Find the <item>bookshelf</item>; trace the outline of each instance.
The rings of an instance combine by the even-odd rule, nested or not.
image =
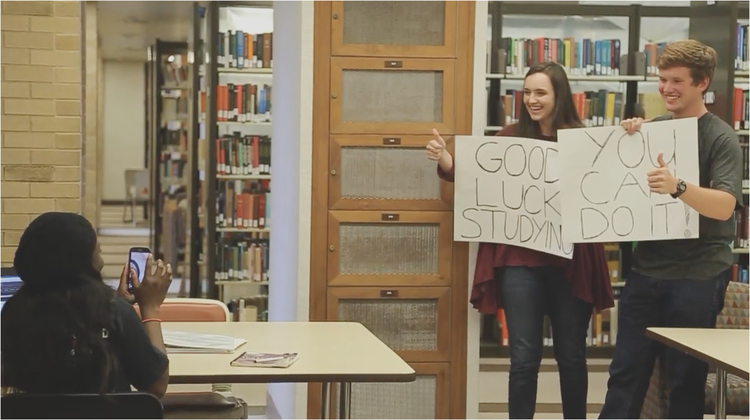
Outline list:
[[[200,89],[197,114],[199,129],[200,194],[199,227],[202,240],[195,242],[207,282],[203,295],[225,301],[237,320],[267,320],[268,258],[270,235],[270,148],[272,124],[271,94],[273,78],[272,62],[273,12],[271,7],[233,3],[206,2],[200,25],[200,38],[204,47],[199,67]]]
[[[188,60],[188,44],[180,42],[168,42],[158,40],[148,49],[147,84],[150,91],[147,96],[147,165],[151,173],[151,205],[149,219],[151,231],[150,245],[156,256],[172,264],[176,271],[175,278],[180,278],[186,274],[186,244],[178,232],[183,232],[187,227],[186,216],[189,211],[185,210],[189,180],[187,168],[188,160],[190,118],[188,110],[190,101],[190,64]]]
[[[667,42],[687,38],[690,12],[688,7],[673,7],[630,5],[590,5],[554,3],[489,2],[487,73],[486,77],[487,105],[486,135],[493,135],[506,124],[515,122],[514,114],[519,106],[523,79],[529,65],[539,61],[556,61],[566,68],[574,97],[580,97],[579,114],[586,125],[593,126],[618,124],[620,119],[641,115],[650,118],[664,113],[662,101],[656,89],[658,78],[655,64],[658,53]],[[616,300],[624,285],[631,265],[632,243],[604,244],[612,279],[613,294]],[[589,357],[611,358],[614,339],[596,331],[606,331],[617,311],[616,307],[599,315],[593,315],[589,336]],[[502,346],[496,317],[488,316],[483,321],[480,352],[481,357],[508,357],[507,347]],[[552,348],[545,348],[544,357],[552,357]],[[653,31],[668,26],[671,31]]]

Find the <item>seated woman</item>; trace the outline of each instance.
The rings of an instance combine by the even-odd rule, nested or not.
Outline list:
[[[133,272],[124,267],[118,292],[104,283],[100,272],[104,265],[95,230],[85,218],[73,213],[50,212],[39,216],[24,230],[15,255],[14,266],[24,285],[4,305],[1,316],[1,330],[0,355],[2,363],[2,387],[10,392],[45,394],[55,393],[78,394],[131,392],[131,386],[161,398],[166,392],[169,376],[168,362],[159,321],[159,308],[165,298],[172,276],[171,266],[149,257],[143,281],[139,284]],[[132,296],[125,291],[127,276],[131,277],[134,287]],[[131,305],[137,301],[142,312],[143,323]]]

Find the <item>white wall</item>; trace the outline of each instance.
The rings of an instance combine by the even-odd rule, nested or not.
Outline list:
[[[314,3],[306,1],[274,1],[273,83],[272,102],[274,107],[271,157],[273,172],[273,190],[271,197],[273,236],[271,243],[269,272],[273,272],[273,280],[269,286],[269,322],[309,321],[310,258],[312,141],[313,17]],[[307,384],[268,384],[269,399],[267,413],[268,418],[307,418]]]
[[[103,200],[125,200],[124,170],[129,169],[144,169],[145,129],[145,95],[144,62],[126,62],[104,61],[103,69],[104,75],[103,168]]]

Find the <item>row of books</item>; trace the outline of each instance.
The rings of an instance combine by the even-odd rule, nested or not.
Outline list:
[[[229,121],[233,122],[252,123],[271,122],[271,106],[272,102],[271,89],[271,85],[241,84],[235,84],[229,83],[216,85],[216,117],[218,122],[225,122]],[[201,91],[200,106],[201,119],[205,120],[206,108],[206,93]]]
[[[249,180],[232,180],[230,181],[217,181],[216,226],[223,228],[270,228],[270,180],[255,181]]]
[[[733,124],[735,130],[750,129],[750,90],[737,87],[734,88],[733,105]]]
[[[597,91],[573,92],[573,100],[578,114],[585,126],[590,127],[618,125],[624,114],[625,98],[623,92],[609,91],[602,89]],[[501,122],[505,125],[517,122],[523,105],[523,90],[508,89],[505,95],[501,95],[501,101],[499,109]],[[639,105],[643,118],[650,118],[667,113],[663,100],[658,93],[641,93],[639,97]]]
[[[741,209],[735,211],[736,231],[734,242],[734,248],[747,249],[750,244],[748,242],[748,231],[750,227],[748,220],[748,208],[743,206]],[[747,154],[744,154],[743,158],[747,164]]]
[[[251,34],[240,30],[230,31],[218,33],[218,49],[217,64],[222,67],[229,68],[245,69],[250,68],[272,68],[273,58],[273,33]]]
[[[165,54],[161,56],[162,62],[161,64],[163,80],[164,85],[169,86],[179,86],[188,82],[189,66],[190,65],[186,54],[173,54],[167,55]]]
[[[243,135],[239,132],[235,132],[231,135],[225,135],[216,140],[217,172],[218,175],[266,175],[270,174],[271,158],[271,138],[268,136],[259,136]]]
[[[215,272],[217,281],[243,281],[268,282],[269,254],[269,239],[265,238],[247,239],[243,238],[238,240],[232,236],[222,236],[217,240],[216,249],[217,254]]]
[[[746,24],[738,24],[737,29],[736,59],[734,65],[735,70],[746,71],[750,70],[750,45],[748,42],[748,32],[749,26]]]
[[[748,267],[740,265],[736,263],[731,266],[731,281],[734,281],[742,283],[748,283]]]
[[[589,321],[587,336],[587,345],[596,347],[609,346],[616,344],[617,330],[617,299],[614,307],[597,313],[593,313]],[[499,339],[500,346],[508,346],[508,334],[507,323],[504,310],[500,308],[496,316],[497,321],[495,334]],[[543,323],[543,346],[554,346],[554,339],[552,325],[548,316],[545,315]]]
[[[162,180],[166,180],[173,181],[177,183],[181,183],[183,179],[184,174],[187,162],[186,160],[182,160],[162,159],[159,165],[159,170],[160,176]]]
[[[159,130],[159,134],[160,146],[165,148],[176,149],[186,153],[188,148],[187,135],[187,130],[184,129],[182,121],[176,120],[173,121],[165,122],[165,126]]]
[[[233,316],[233,322],[260,322],[268,320],[268,295],[262,295],[232,299],[227,305],[230,312]]]
[[[561,38],[540,38],[532,39],[524,38],[516,39],[507,37],[501,39],[500,56],[500,67],[505,69],[505,74],[525,74],[528,68],[536,63],[548,61],[557,62],[568,70],[569,74],[584,76],[585,75],[620,75],[620,40],[615,39],[599,40],[584,39],[578,40],[571,37]]]
[[[573,98],[576,109],[580,117],[586,126],[609,126],[619,124],[621,118],[624,112],[624,96],[622,92],[613,92],[602,89],[597,91],[573,92]],[[516,90],[508,89],[505,95],[501,95],[501,113],[502,111],[501,121],[505,121],[506,126],[518,120],[521,110],[524,105],[523,100],[524,94],[522,90]]]
[[[657,65],[657,58],[661,53],[668,43],[666,42],[659,43],[646,43],[643,51],[644,57],[642,57],[643,63],[645,66],[645,74],[649,76],[655,76],[659,74],[659,71]],[[638,68],[641,67],[640,57],[636,57],[636,74],[642,74],[643,68]]]

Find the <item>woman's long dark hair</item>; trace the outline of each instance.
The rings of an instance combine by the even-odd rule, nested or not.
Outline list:
[[[96,231],[83,216],[72,213],[51,212],[43,214],[31,222],[21,237],[14,259],[14,266],[24,285],[3,307],[1,319],[1,352],[3,371],[3,387],[10,387],[18,392],[37,393],[110,393],[117,359],[108,335],[114,330],[114,290],[102,281],[101,273],[94,267],[93,259],[97,244]]]
[[[544,73],[549,77],[555,96],[555,102],[554,109],[552,113],[552,127],[553,133],[562,128],[579,128],[584,126],[577,112],[573,99],[572,94],[567,76],[564,70],[559,64],[551,62],[541,62],[530,67],[525,77],[538,73]],[[520,115],[518,121],[518,136],[536,138],[541,135],[541,129],[539,123],[531,118],[524,103],[520,108]]]

